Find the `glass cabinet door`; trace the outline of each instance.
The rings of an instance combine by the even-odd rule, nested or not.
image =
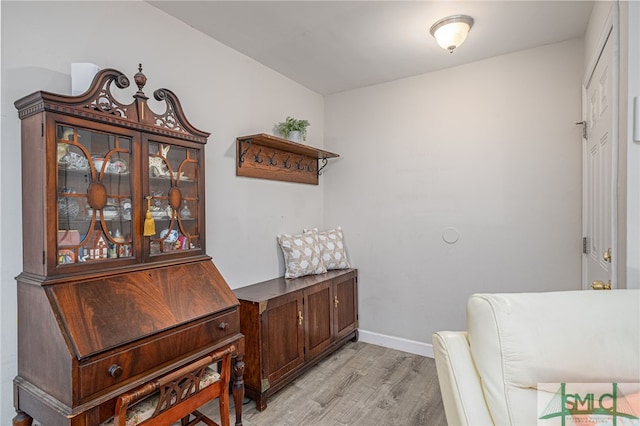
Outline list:
[[[57,265],[63,265],[96,262],[107,262],[115,259],[134,258],[134,239],[133,218],[131,166],[132,154],[132,136],[120,135],[95,131],[57,123],[56,128],[57,156]]]
[[[146,207],[154,223],[154,230],[152,234],[148,225],[149,217],[145,218],[145,230],[144,235],[148,237],[148,248],[150,256],[185,253],[187,251],[202,250],[201,229],[199,224],[200,204],[198,187],[199,183],[199,172],[200,150],[154,141],[148,141],[148,176],[149,188],[145,198],[147,203]]]

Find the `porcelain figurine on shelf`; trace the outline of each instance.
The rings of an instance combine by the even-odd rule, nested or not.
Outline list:
[[[157,177],[168,176],[169,172],[166,163],[166,157],[170,149],[170,145],[165,145],[167,146],[160,145],[160,156],[149,156],[149,169],[153,177]]]

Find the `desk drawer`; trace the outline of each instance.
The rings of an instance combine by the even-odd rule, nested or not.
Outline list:
[[[240,332],[239,316],[238,311],[234,311],[228,313],[205,319],[198,323],[168,332],[157,338],[105,357],[89,361],[79,367],[79,399],[83,400],[96,393],[106,390],[112,386],[122,384],[139,376],[146,374],[166,364],[177,362],[186,355],[200,348],[213,345],[217,342]]]

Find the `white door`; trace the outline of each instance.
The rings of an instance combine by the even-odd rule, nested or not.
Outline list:
[[[585,135],[583,154],[584,186],[583,221],[584,240],[583,245],[583,289],[591,288],[598,289],[615,288],[615,247],[616,205],[615,200],[616,146],[613,127],[617,100],[614,96],[614,65],[612,32],[609,32],[602,51],[584,91],[585,97],[583,104],[585,111]]]

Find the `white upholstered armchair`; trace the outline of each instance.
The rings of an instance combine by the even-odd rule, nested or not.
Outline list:
[[[640,383],[640,290],[614,290],[610,291],[575,291],[505,294],[475,294],[467,302],[467,332],[442,331],[433,334],[433,344],[439,381],[447,419],[449,425],[537,425],[540,415],[537,405],[539,383]]]

